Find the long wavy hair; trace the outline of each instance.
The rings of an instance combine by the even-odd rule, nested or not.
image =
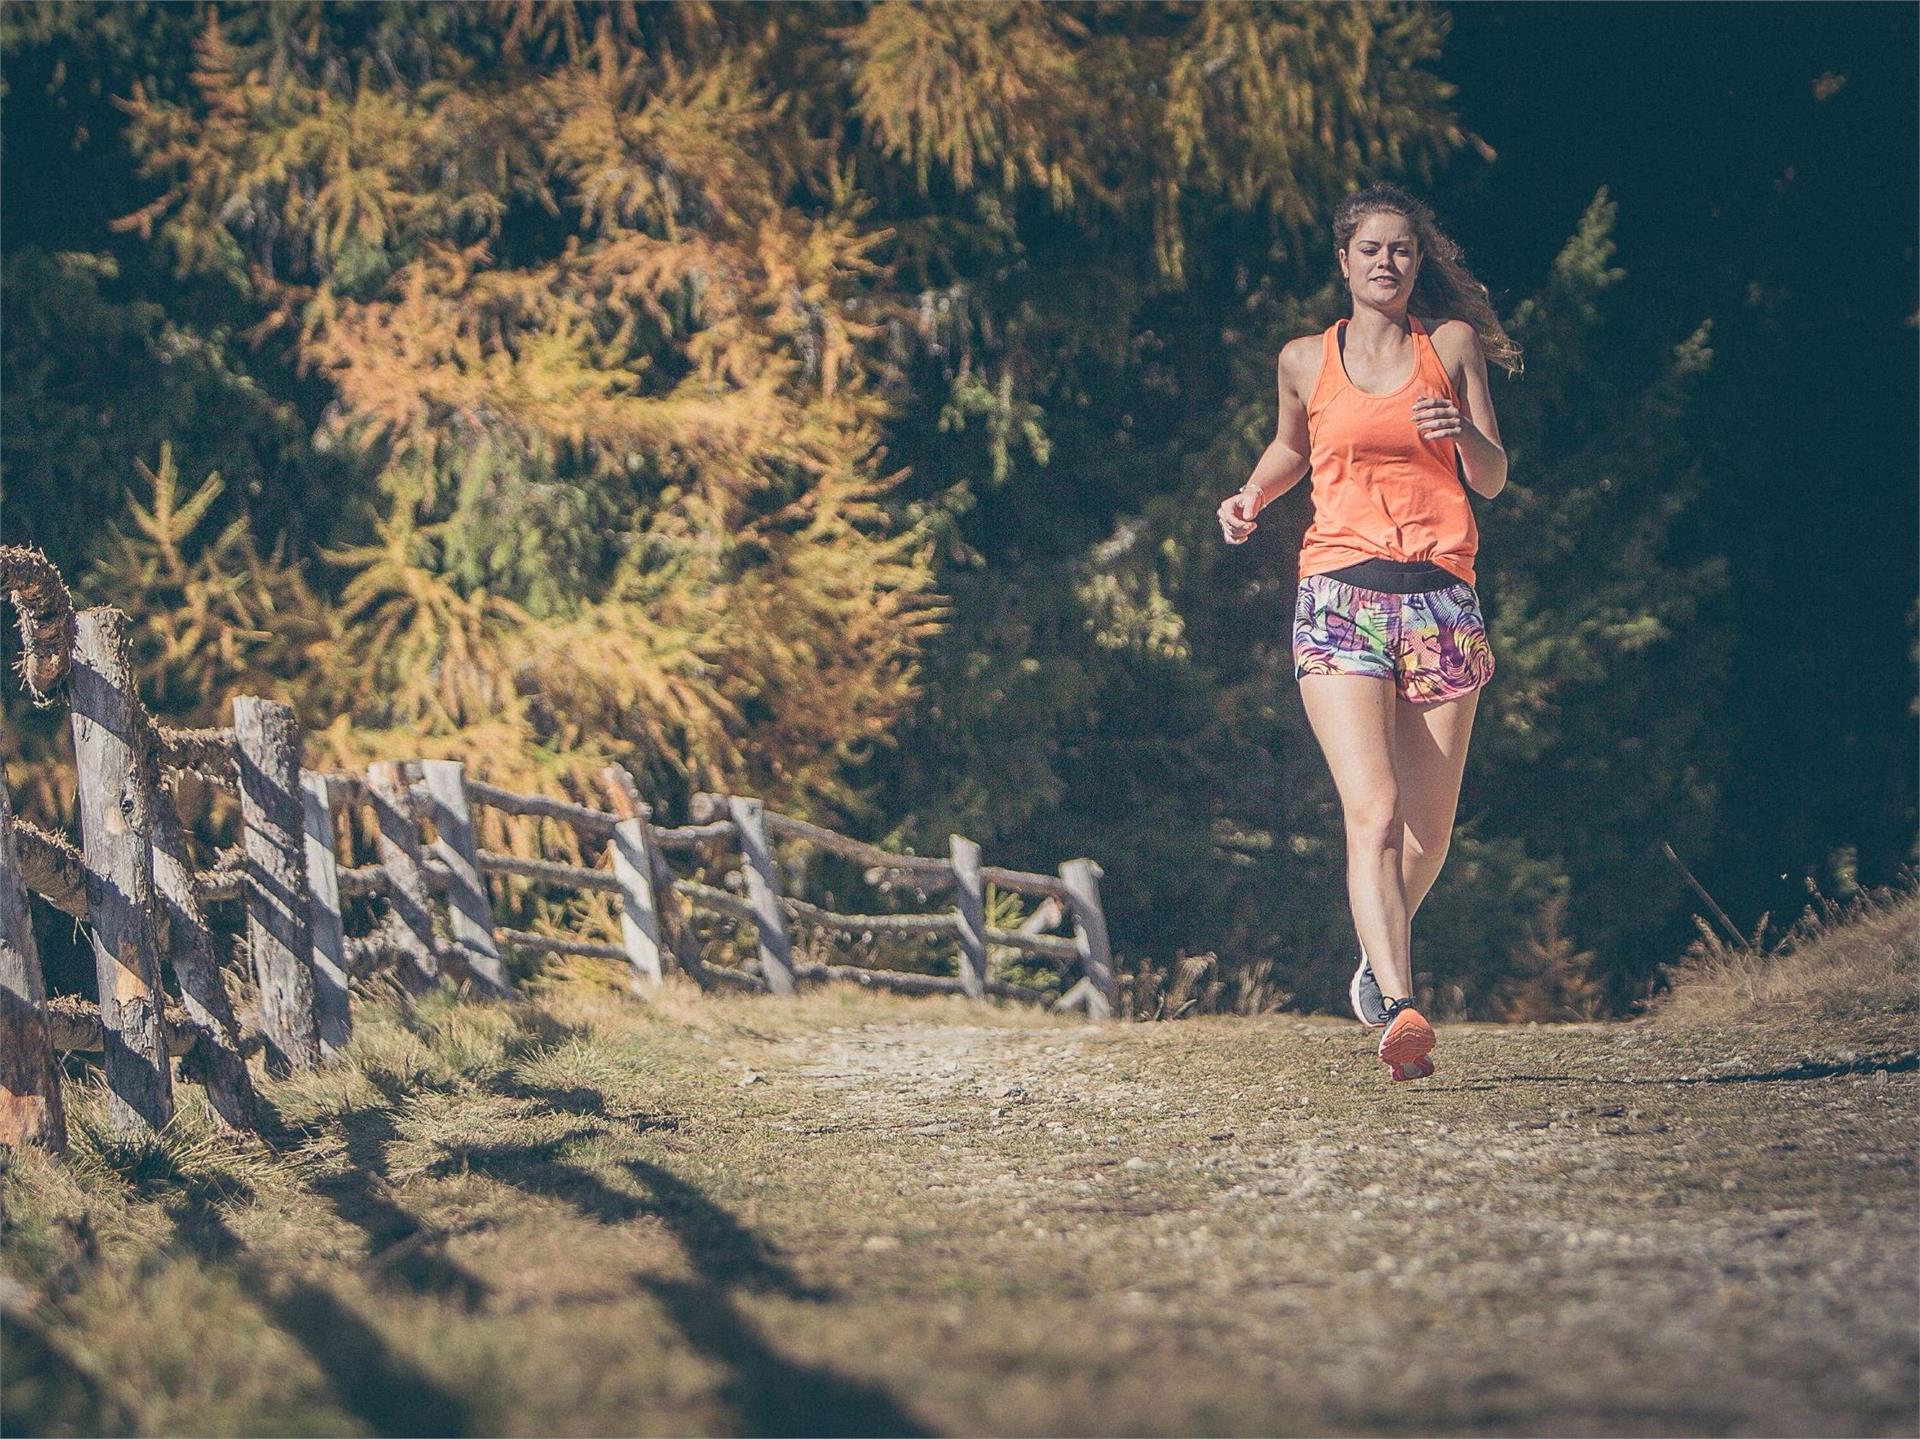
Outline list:
[[[1488,362],[1500,365],[1513,378],[1524,370],[1520,347],[1503,328],[1492,303],[1488,288],[1467,269],[1461,247],[1440,229],[1430,208],[1407,191],[1390,183],[1380,183],[1354,192],[1341,201],[1334,212],[1333,231],[1337,248],[1347,249],[1364,216],[1383,211],[1401,216],[1413,226],[1421,262],[1409,305],[1410,310],[1439,319],[1463,319],[1475,326]]]

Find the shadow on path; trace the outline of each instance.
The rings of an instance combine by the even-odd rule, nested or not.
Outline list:
[[[611,1186],[590,1170],[561,1158],[569,1146],[602,1132],[597,1125],[573,1129],[556,1138],[531,1143],[447,1146],[448,1153],[425,1170],[430,1177],[443,1178],[456,1174],[478,1174],[526,1193],[561,1200],[571,1205],[582,1217],[604,1225],[621,1225],[649,1214],[649,1207],[638,1197]]]
[[[464,1435],[472,1430],[471,1417],[462,1401],[426,1373],[394,1351],[371,1325],[324,1285],[303,1277],[285,1275],[254,1257],[226,1223],[215,1205],[224,1192],[191,1176],[178,1175],[185,1192],[168,1209],[178,1243],[204,1260],[229,1270],[265,1317],[302,1347],[322,1372],[341,1406],[359,1418],[375,1435]]]
[[[833,1291],[803,1284],[762,1238],[708,1198],[702,1191],[664,1168],[642,1160],[626,1160],[622,1166],[648,1187],[655,1197],[655,1210],[677,1239],[696,1272],[708,1285],[741,1286],[760,1292],[775,1292],[790,1298],[819,1302],[835,1298]]]
[[[1540,1084],[1616,1087],[1690,1086],[1753,1083],[1803,1082],[1853,1074],[1902,1073],[1920,1070],[1920,1051],[1894,1056],[1843,1062],[1806,1061],[1765,1071],[1709,1075],[1651,1076],[1604,1076],[1557,1074],[1516,1074],[1494,1075],[1442,1085],[1421,1085],[1417,1094],[1483,1092],[1508,1084]]]
[[[319,1178],[309,1187],[330,1203],[339,1217],[363,1231],[370,1245],[366,1268],[380,1283],[398,1283],[419,1295],[431,1295],[454,1302],[470,1313],[478,1309],[491,1292],[487,1283],[438,1251],[451,1235],[422,1221],[386,1193],[388,1147],[400,1134],[391,1109],[356,1109],[341,1116],[340,1123],[346,1138],[349,1167],[344,1173]]]
[[[830,1369],[789,1361],[773,1350],[724,1287],[713,1283],[642,1279],[639,1285],[656,1299],[693,1348],[727,1368],[719,1396],[737,1411],[738,1433],[754,1435],[927,1435],[935,1433],[879,1386],[842,1376]]]
[[[474,1172],[529,1194],[566,1201],[583,1219],[614,1226],[644,1217],[658,1220],[676,1240],[696,1276],[692,1281],[638,1277],[635,1284],[655,1299],[691,1348],[725,1368],[719,1396],[737,1412],[739,1433],[800,1435],[855,1434],[925,1435],[934,1432],[879,1386],[843,1375],[828,1367],[792,1361],[781,1355],[736,1301],[739,1292],[764,1293],[814,1304],[833,1299],[833,1291],[804,1283],[766,1240],[681,1176],[646,1160],[623,1160],[621,1167],[645,1188],[645,1195],[629,1192],[565,1157],[570,1146],[605,1132],[595,1118],[609,1113],[603,1095],[587,1087],[546,1092],[516,1081],[501,1081],[494,1091],[516,1097],[560,1100],[554,1108],[588,1119],[561,1136],[536,1142],[454,1146],[426,1172],[437,1177]],[[677,1127],[677,1120],[655,1121],[644,1115],[621,1118],[648,1127]]]

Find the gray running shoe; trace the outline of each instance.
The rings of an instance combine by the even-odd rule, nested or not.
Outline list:
[[[1350,981],[1349,990],[1350,1005],[1359,1021],[1371,1028],[1384,1028],[1388,1021],[1387,1005],[1368,961],[1363,956],[1357,958],[1357,967]]]

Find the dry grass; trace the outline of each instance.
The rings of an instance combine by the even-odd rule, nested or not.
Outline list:
[[[1844,905],[1820,896],[1779,939],[1769,944],[1764,937],[1768,919],[1763,917],[1752,936],[1738,946],[1701,924],[1701,935],[1668,971],[1672,988],[1657,1010],[1663,1021],[1675,1024],[1717,1024],[1779,1017],[1835,1021],[1874,1017],[1892,1019],[1920,1017],[1920,884],[1910,872],[1896,886],[1860,893]]]
[[[130,1144],[103,1134],[98,1090],[72,1090],[72,1156],[17,1155],[4,1176],[4,1408],[12,1433],[1910,1433],[1914,1384],[1913,1123],[1920,1090],[1909,1036],[1850,1017],[1727,1035],[1689,1023],[1442,1027],[1441,1076],[1425,1086],[1387,1086],[1357,1025],[1279,1015],[1192,1015],[1209,979],[1197,964],[1136,997],[1183,1023],[1099,1025],[1030,1008],[826,988],[783,1002],[672,985],[647,1005],[626,996],[620,969],[584,962],[548,976],[523,1005],[367,1003],[344,1059],[298,1081],[264,1084],[282,1125],[273,1145],[219,1135],[196,1091],[165,1135]],[[1850,974],[1849,986],[1803,977],[1781,1005],[1757,968],[1683,980],[1672,1003],[1750,982],[1754,1005],[1787,1013],[1885,991],[1875,976],[1911,963],[1912,896],[1858,908],[1778,959]],[[1354,1365],[1355,1352],[1393,1354],[1392,1365]]]

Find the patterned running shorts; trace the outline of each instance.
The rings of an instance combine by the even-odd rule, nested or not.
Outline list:
[[[1296,677],[1320,674],[1353,674],[1388,678],[1407,701],[1425,705],[1459,697],[1485,684],[1494,672],[1494,661],[1476,591],[1464,581],[1435,591],[1402,595],[1361,588],[1321,574],[1299,581],[1292,643]]]

